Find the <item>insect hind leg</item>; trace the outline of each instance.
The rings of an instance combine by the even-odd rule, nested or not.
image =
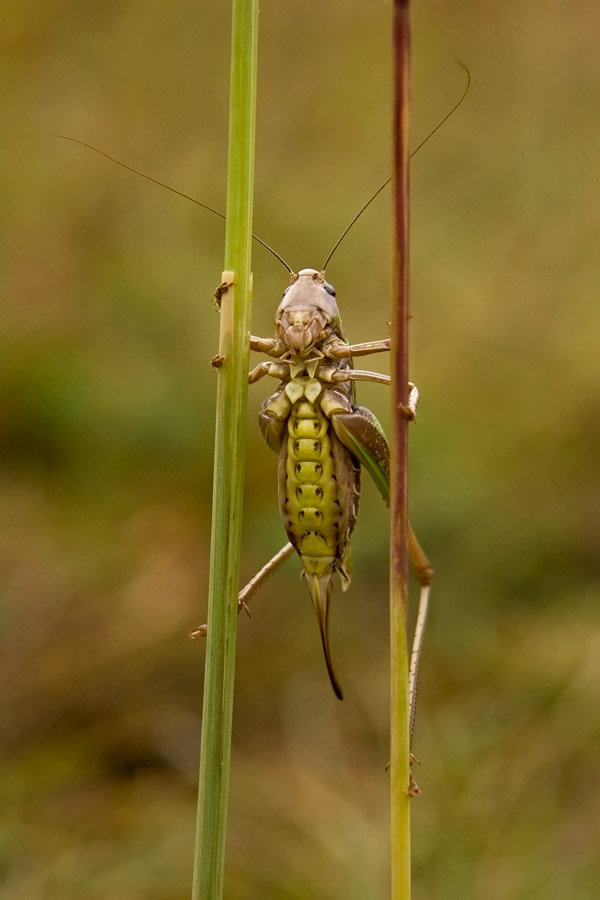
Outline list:
[[[431,585],[434,575],[434,571],[411,526],[409,524],[409,552],[415,576],[420,585],[420,594],[409,668],[409,687],[410,723],[409,728],[411,745],[414,730],[418,682],[421,654],[429,604]]]

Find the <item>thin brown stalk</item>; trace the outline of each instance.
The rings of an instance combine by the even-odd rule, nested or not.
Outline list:
[[[391,708],[390,715],[391,749],[390,792],[391,806],[391,900],[409,900],[411,891],[410,862],[410,806],[408,656],[407,625],[408,601],[408,420],[405,413],[408,397],[409,181],[410,38],[409,0],[395,0],[393,23],[394,86],[393,94],[393,226],[391,328],[392,343],[391,364],[391,478],[390,613],[391,663]]]

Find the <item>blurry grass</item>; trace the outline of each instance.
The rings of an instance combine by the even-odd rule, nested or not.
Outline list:
[[[214,205],[222,205],[226,127],[219,111],[227,89],[227,28],[219,10],[179,8],[114,4],[100,10],[66,2],[35,11],[9,3],[4,34],[2,294],[0,311],[3,747],[2,900],[98,897],[169,900],[189,891],[202,660],[186,633],[205,618],[214,382],[208,361],[215,351],[218,319],[211,300],[221,227],[185,203],[53,142],[59,131],[83,137]],[[596,108],[600,64],[595,46],[596,5],[581,1],[568,8],[509,3],[494,12],[469,2],[449,19],[443,3],[415,6],[415,140],[443,115],[461,89],[452,58],[467,60],[474,78],[467,104],[413,162],[413,373],[423,397],[412,435],[411,516],[436,569],[436,597],[424,656],[416,746],[422,795],[413,808],[416,895],[450,898],[595,898],[600,877],[597,849],[598,769],[597,691],[598,577],[598,365]],[[332,641],[349,699],[334,708],[296,560],[274,577],[239,630],[228,897],[317,898],[383,896],[387,882],[386,545],[385,510],[365,479],[352,589],[333,604]],[[297,267],[319,264],[335,236],[388,171],[388,142],[380,142],[389,109],[385,6],[326,5],[311,36],[310,57],[298,51],[305,6],[262,3],[256,230]],[[387,325],[370,311],[387,289],[388,208],[384,197],[341,248],[330,271],[352,339],[380,338]],[[276,507],[276,462],[253,425],[263,392],[250,392],[244,569],[250,576],[282,542]],[[282,287],[281,270],[256,249],[254,331],[268,335]],[[388,398],[373,388],[359,396],[384,419]]]

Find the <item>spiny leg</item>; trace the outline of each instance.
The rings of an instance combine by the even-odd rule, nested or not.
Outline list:
[[[415,720],[419,667],[429,602],[431,584],[434,576],[434,571],[409,522],[409,552],[415,576],[421,587],[415,630],[411,652],[408,683],[409,695],[409,744],[412,749]],[[416,796],[421,792],[411,774],[408,792],[411,797]],[[410,756],[410,763],[420,763],[411,751]],[[389,762],[386,771],[390,765]]]
[[[266,581],[283,563],[294,551],[293,545],[288,541],[256,574],[245,586],[238,595],[238,613],[243,609],[248,612],[247,605],[250,600]]]
[[[388,385],[391,383],[391,376],[366,370],[352,369],[334,371],[331,376],[331,382],[356,381],[363,381]],[[407,406],[403,407],[407,419],[415,421],[419,397],[418,389],[414,383],[410,382],[408,384],[409,391],[408,402]]]
[[[364,381],[384,384],[389,385],[391,380],[390,376],[366,370],[350,369],[339,370],[332,374],[331,378],[331,382],[357,381]]]
[[[390,351],[390,339],[384,340],[380,340],[349,345],[345,344],[341,341],[329,349],[326,355],[330,358],[338,359],[364,355],[368,355],[373,353]]]
[[[247,604],[254,594],[261,588],[264,583],[283,563],[294,551],[293,545],[289,542],[268,561],[245,586],[238,594],[238,614],[242,609],[249,613]],[[205,637],[207,633],[207,625],[205,624],[198,627],[197,629],[190,633],[189,637],[194,640],[200,637]]]
[[[412,747],[416,708],[419,669],[425,628],[428,610],[431,584],[434,576],[434,571],[417,538],[409,524],[409,551],[415,576],[421,587],[414,635],[411,653],[409,672],[409,695],[410,713],[409,724],[410,744]]]

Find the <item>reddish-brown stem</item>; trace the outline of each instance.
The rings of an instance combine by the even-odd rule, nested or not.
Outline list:
[[[393,116],[393,225],[391,323],[391,488],[390,511],[391,518],[390,555],[391,736],[391,900],[409,900],[411,888],[410,869],[410,808],[408,660],[407,624],[408,604],[408,420],[406,412],[408,404],[409,236],[409,114],[410,39],[409,0],[395,0],[393,26],[394,83]]]

